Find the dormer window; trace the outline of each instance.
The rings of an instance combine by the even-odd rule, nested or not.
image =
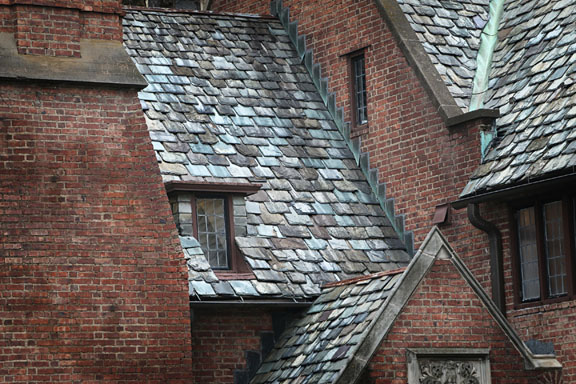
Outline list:
[[[257,192],[261,185],[256,184],[188,182],[167,182],[166,188],[170,198],[174,218],[180,235],[194,237],[198,242],[207,261],[219,278],[242,278],[241,274],[248,274],[253,277],[248,266],[236,248],[235,235],[244,236],[247,229],[240,225],[246,222],[246,217],[235,217],[234,212],[246,212],[243,208],[245,204],[245,196]]]

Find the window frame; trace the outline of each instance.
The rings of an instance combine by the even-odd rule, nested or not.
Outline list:
[[[173,181],[165,183],[165,187],[168,195],[185,192],[191,194],[192,236],[198,240],[197,209],[196,202],[197,198],[224,198],[225,221],[227,242],[227,255],[229,266],[227,269],[215,268],[210,264],[210,268],[220,280],[243,280],[256,278],[253,273],[248,264],[242,256],[237,247],[235,239],[234,205],[233,198],[236,196],[246,196],[258,192],[262,185],[258,183],[214,183],[190,181]],[[208,258],[205,256],[208,263]]]
[[[198,234],[198,218],[197,199],[222,199],[224,202],[224,216],[226,240],[227,268],[221,268],[210,265],[211,268],[214,272],[219,271],[227,271],[234,270],[237,250],[234,245],[234,216],[229,207],[233,207],[232,195],[215,194],[207,193],[203,193],[193,193],[190,200],[192,215],[192,228],[193,236],[200,242]],[[210,264],[207,256],[205,256],[209,264]]]
[[[349,78],[348,82],[349,86],[349,92],[351,103],[351,124],[353,129],[352,133],[356,136],[363,133],[362,131],[366,130],[369,126],[368,101],[368,84],[366,66],[367,48],[362,48],[347,54]],[[358,121],[358,105],[356,95],[357,95],[355,61],[360,58],[363,58],[364,78],[364,91],[365,97],[366,121],[362,123]]]
[[[564,194],[548,196],[544,198],[534,198],[509,205],[509,222],[511,250],[512,274],[514,290],[514,308],[523,308],[566,301],[576,298],[575,286],[576,272],[574,271],[576,254],[575,249],[575,230],[574,226],[576,210],[576,195]],[[545,204],[560,201],[562,205],[562,227],[564,235],[563,242],[565,253],[566,287],[566,294],[555,296],[549,295],[549,276],[547,262],[545,231],[544,210]],[[517,221],[517,214],[520,210],[534,206],[537,255],[538,259],[538,273],[540,285],[540,297],[532,300],[523,300],[519,235]]]

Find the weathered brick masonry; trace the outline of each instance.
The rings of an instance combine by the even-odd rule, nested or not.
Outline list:
[[[234,376],[247,369],[247,353],[261,354],[262,349],[263,333],[271,334],[273,330],[271,313],[264,309],[230,309],[195,310],[192,328],[193,361],[194,375],[198,383],[215,384],[235,383]]]
[[[413,294],[394,324],[387,337],[380,345],[369,364],[363,380],[364,384],[372,383],[385,384],[407,383],[407,366],[406,355],[398,352],[413,348],[490,348],[489,353],[492,383],[535,383],[540,372],[525,370],[523,360],[508,338],[449,260],[436,260],[430,271]]]
[[[96,84],[36,82],[32,73],[28,81],[2,80],[0,91],[0,382],[14,383],[60,382],[73,383],[178,383],[191,381],[190,326],[185,268],[176,231],[135,89]],[[34,5],[18,5],[16,1],[1,1],[0,6],[1,32],[15,33],[19,54],[78,56],[78,38],[118,39],[120,31],[118,1],[74,2],[37,1]]]

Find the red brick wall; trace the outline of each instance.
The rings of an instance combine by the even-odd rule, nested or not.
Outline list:
[[[225,310],[195,310],[192,328],[193,361],[194,375],[198,383],[207,384],[223,384],[234,383],[234,371],[246,369],[246,351],[252,351],[261,352],[261,332],[272,332],[272,317],[270,313],[260,309],[227,309]]]
[[[270,14],[270,0],[244,0],[240,1],[234,0],[218,0],[216,1],[212,1],[212,6],[211,4],[210,10],[216,12],[243,13],[266,15]]]
[[[189,383],[191,379],[190,328],[186,269],[177,234],[135,90],[102,89],[3,82],[0,89],[0,382],[23,383],[52,382],[79,383]]]
[[[523,340],[534,339],[545,342],[552,342],[559,361],[564,365],[562,370],[564,383],[576,383],[576,334],[574,330],[574,324],[576,324],[576,302],[569,300],[563,302],[543,305],[536,305],[530,308],[518,309],[514,307],[514,295],[515,289],[512,274],[512,263],[510,229],[507,206],[502,204],[483,205],[484,215],[498,226],[503,235],[505,289],[507,308],[507,318],[513,325]]]
[[[414,293],[395,322],[386,339],[382,342],[368,365],[363,384],[398,384],[407,382],[407,365],[405,352],[407,348],[490,348],[489,354],[492,384],[535,383],[538,372],[524,370],[524,361],[507,337],[485,308],[473,291],[463,279],[449,260],[437,260],[428,274]]]
[[[9,5],[10,2],[0,0],[0,32],[14,32],[19,54],[72,57],[81,57],[80,38],[90,39],[121,40],[120,10],[118,1],[101,2],[97,1],[34,1],[32,5],[22,4]]]

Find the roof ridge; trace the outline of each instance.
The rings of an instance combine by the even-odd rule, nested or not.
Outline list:
[[[383,271],[366,275],[351,278],[343,280],[336,282],[331,282],[326,284],[321,287],[323,288],[328,288],[345,285],[351,284],[380,277],[390,275],[394,275],[402,273],[407,269],[405,267],[400,268],[388,271]]]

